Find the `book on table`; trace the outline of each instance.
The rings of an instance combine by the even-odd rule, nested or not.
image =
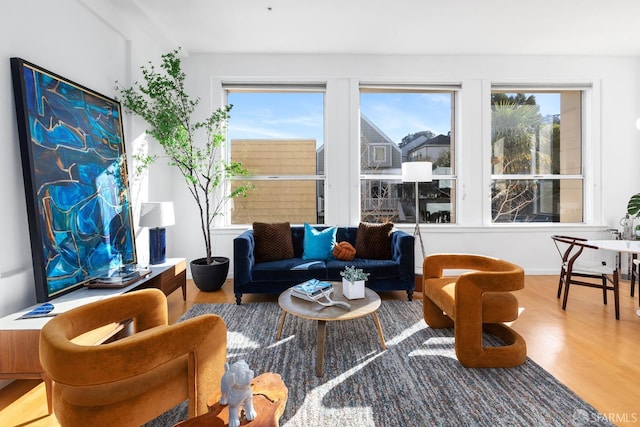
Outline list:
[[[296,285],[291,288],[291,294],[296,297],[310,301],[316,301],[318,297],[326,296],[331,293],[333,286],[329,282],[323,281],[316,279],[311,279]]]
[[[51,313],[54,309],[54,305],[50,303],[44,303],[22,315],[17,319],[26,319],[46,317],[53,317],[57,315],[57,313]]]
[[[112,274],[99,277],[85,284],[86,287],[91,288],[120,288],[125,287],[149,275],[151,271],[147,269],[127,269],[116,272]]]

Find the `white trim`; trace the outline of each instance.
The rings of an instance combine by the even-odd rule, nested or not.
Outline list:
[[[526,81],[526,82],[517,83],[511,82],[508,83],[492,82],[492,90],[499,91],[514,91],[518,92],[529,91],[542,92],[547,91],[550,93],[563,90],[585,90],[592,89],[594,83],[590,82],[580,82],[558,83],[555,81],[546,83]]]
[[[311,82],[305,81],[297,82],[293,82],[287,79],[286,82],[267,81],[263,82],[257,81],[238,81],[234,79],[227,82],[221,81],[223,91],[238,92],[326,92],[327,82]]]
[[[435,92],[437,93],[445,91],[459,91],[462,87],[462,83],[436,83],[432,82],[424,83],[373,83],[359,82],[359,92],[362,91],[366,92],[370,90],[372,92],[380,91],[381,92],[387,91],[402,92],[414,92],[418,93],[425,92]]]
[[[485,227],[493,225],[492,219],[491,188],[491,163],[492,151],[491,132],[492,128],[491,124],[492,120],[491,97],[492,91],[492,82],[485,79],[482,83],[482,106],[481,110],[482,120],[482,174],[481,179],[483,183],[482,188],[482,223]]]

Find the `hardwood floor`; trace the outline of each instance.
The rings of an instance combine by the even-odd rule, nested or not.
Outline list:
[[[560,302],[556,298],[557,276],[527,276],[525,289],[516,293],[522,310],[520,317],[512,326],[526,338],[529,357],[553,375],[610,419],[614,424],[622,426],[640,425],[640,318],[635,314],[638,307],[637,299],[629,297],[629,281],[621,281],[620,321],[615,320],[612,294],[608,306],[603,305],[599,290],[577,286],[572,287],[566,312],[561,309]],[[0,391],[0,426],[58,426],[55,417],[47,414],[44,387],[41,382],[34,380],[19,380],[12,383]],[[195,303],[234,303],[231,283],[226,283],[221,292],[201,293],[190,281],[188,285],[187,301],[183,303],[181,292],[175,292],[168,298],[170,318],[172,323]],[[243,298],[243,302],[273,301],[276,297],[248,295]],[[382,294],[383,299],[406,298],[404,291]]]

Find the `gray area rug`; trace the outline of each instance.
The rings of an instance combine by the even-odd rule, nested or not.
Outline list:
[[[607,419],[530,359],[520,367],[504,369],[467,369],[461,366],[455,356],[452,329],[436,330],[428,328],[423,318],[421,301],[395,301],[383,301],[378,313],[388,349],[382,351],[372,316],[341,322],[330,322],[327,327],[324,378],[315,377],[315,322],[287,315],[281,341],[276,341],[276,330],[281,311],[277,303],[221,304],[197,304],[182,317],[187,318],[206,313],[218,314],[224,319],[228,330],[228,358],[230,363],[244,358],[257,375],[267,372],[280,373],[290,393],[280,426],[289,426],[495,426],[611,426]],[[186,402],[151,422],[148,426],[170,426],[186,417]]]

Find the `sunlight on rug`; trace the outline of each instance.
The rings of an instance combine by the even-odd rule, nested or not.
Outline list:
[[[461,366],[455,356],[452,329],[436,330],[428,328],[423,318],[421,301],[383,301],[378,312],[388,349],[382,352],[372,316],[341,322],[328,322],[326,339],[325,374],[322,378],[315,377],[315,322],[287,315],[281,341],[275,339],[277,325],[281,312],[277,303],[229,304],[199,304],[190,309],[182,318],[187,318],[206,313],[218,314],[224,319],[228,330],[228,358],[230,363],[244,358],[257,375],[267,372],[280,373],[289,390],[287,407],[280,421],[280,426],[401,426],[611,426],[604,416],[531,360],[516,368],[484,369],[467,369]],[[151,427],[168,426],[186,418],[186,403],[147,424]]]

